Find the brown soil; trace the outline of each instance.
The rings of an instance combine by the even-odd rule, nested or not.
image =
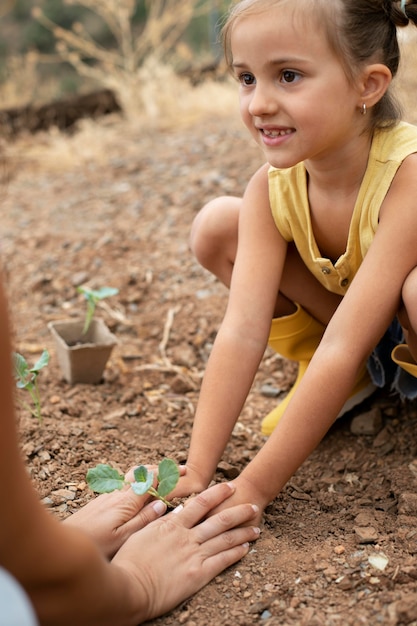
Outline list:
[[[2,206],[1,233],[2,258],[6,268],[17,350],[32,363],[46,347],[52,355],[50,366],[39,375],[44,417],[41,425],[24,410],[19,411],[23,453],[39,495],[55,516],[65,517],[92,497],[85,483],[86,470],[100,462],[110,462],[123,470],[138,462],[156,462],[166,456],[185,461],[199,385],[227,300],[227,291],[195,262],[188,251],[187,239],[191,221],[202,203],[219,194],[241,194],[248,179],[261,161],[257,149],[248,142],[246,132],[229,117],[201,120],[187,126],[157,132],[151,128],[132,128],[115,117],[68,138],[50,135],[22,138],[10,150],[19,155]],[[369,435],[354,435],[351,429],[352,416],[340,420],[267,510],[262,534],[248,556],[167,616],[151,622],[156,625],[275,625],[324,626],[417,624],[417,477],[416,406],[400,406],[392,397],[380,395],[372,404],[382,419]],[[119,287],[120,294],[98,310],[119,339],[100,385],[70,385],[62,380],[46,322],[84,314],[84,301],[74,288],[81,283]],[[261,418],[279,399],[268,396],[269,389],[286,391],[294,378],[296,366],[267,351],[247,402],[215,479],[231,478],[242,469],[264,443],[259,428]],[[388,560],[385,569],[374,568],[369,558],[381,554]]]

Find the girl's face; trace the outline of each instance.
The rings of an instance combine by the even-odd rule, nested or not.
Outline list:
[[[360,114],[360,93],[348,80],[340,62],[330,48],[323,30],[319,28],[316,22],[297,12],[287,2],[283,4],[257,14],[238,18],[231,31],[231,48],[234,72],[240,83],[240,108],[243,121],[262,149],[268,162],[278,168],[290,167],[301,161],[332,163],[341,150],[364,131],[364,118]]]

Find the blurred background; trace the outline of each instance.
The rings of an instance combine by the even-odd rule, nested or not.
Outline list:
[[[47,103],[76,98],[105,90],[107,101],[102,98],[100,107],[119,107],[129,120],[139,117],[157,120],[180,109],[182,114],[203,107],[219,107],[224,100],[224,107],[229,107],[230,93],[236,94],[236,87],[224,67],[219,36],[222,21],[230,4],[230,0],[0,0],[0,110],[5,111],[18,107],[39,107]],[[417,119],[415,109],[417,45],[415,27],[401,30],[400,39],[404,48],[402,69],[396,83],[399,96],[405,106],[405,118],[414,123]],[[197,90],[203,85],[214,84],[219,91],[214,98],[211,89]],[[2,116],[3,126],[7,124],[7,116]]]

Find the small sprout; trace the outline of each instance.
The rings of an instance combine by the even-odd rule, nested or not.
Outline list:
[[[135,468],[134,473],[134,482],[128,482],[117,470],[106,464],[99,464],[94,468],[88,470],[86,479],[90,489],[97,493],[108,493],[121,488],[126,484],[130,485],[135,494],[140,495],[147,493],[161,500],[168,506],[173,506],[165,498],[175,487],[179,479],[179,469],[177,464],[171,459],[163,459],[158,466],[158,472],[157,479],[158,485],[156,489],[153,487],[154,477],[154,473],[142,465]]]
[[[25,358],[20,353],[13,353],[14,369],[17,389],[26,389],[31,397],[34,407],[33,409],[25,403],[22,403],[30,412],[34,416],[41,422],[42,420],[40,395],[37,380],[40,370],[49,364],[49,353],[45,349],[41,356],[35,364],[30,368]]]
[[[103,287],[97,290],[94,290],[84,286],[77,287],[78,292],[83,294],[87,301],[87,311],[84,325],[83,329],[82,334],[86,334],[89,328],[94,315],[97,303],[105,298],[118,294],[118,289],[110,287]]]

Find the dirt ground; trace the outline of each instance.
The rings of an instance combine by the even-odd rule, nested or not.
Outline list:
[[[84,482],[87,469],[105,461],[123,470],[139,462],[157,462],[164,457],[185,461],[201,377],[227,302],[227,291],[193,260],[186,241],[192,220],[202,203],[219,194],[241,194],[247,181],[262,160],[235,117],[223,115],[156,132],[152,127],[129,126],[116,116],[85,126],[74,136],[48,134],[22,137],[9,147],[13,160],[1,212],[0,245],[8,283],[16,347],[32,363],[45,347],[51,352],[51,363],[39,376],[43,407],[42,425],[25,410],[19,409],[22,450],[40,497],[53,514],[65,518],[93,496]],[[252,624],[270,626],[417,625],[417,406],[400,406],[390,395],[380,395],[360,412],[375,411],[365,420],[372,434],[353,434],[351,414],[338,422],[265,513],[263,532],[247,557],[165,617],[149,622],[155,626],[244,626]],[[86,283],[92,287],[111,285],[121,292],[98,311],[119,338],[100,385],[71,385],[62,380],[47,322],[82,315],[85,305],[75,286]],[[234,477],[265,443],[259,427],[261,419],[293,383],[296,366],[267,350],[249,397],[218,470],[216,480]]]

